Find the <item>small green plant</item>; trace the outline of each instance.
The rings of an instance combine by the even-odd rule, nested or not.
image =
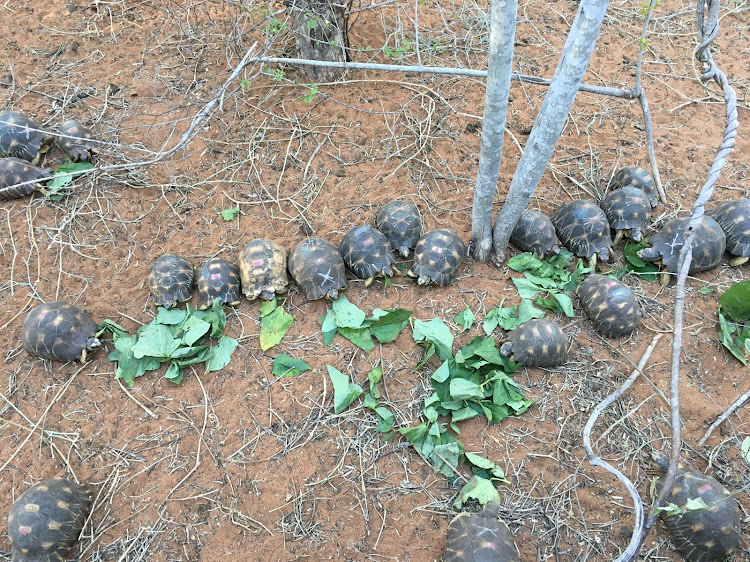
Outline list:
[[[240,212],[240,207],[235,207],[233,208],[224,209],[221,211],[221,215],[224,221],[229,222],[233,221]]]
[[[279,68],[271,68],[265,65],[261,65],[261,73],[265,75],[270,77],[273,82],[282,82],[285,77],[285,73],[283,69]]]
[[[276,16],[272,16],[267,20],[266,33],[268,36],[272,38],[278,35],[287,30],[288,27],[287,23],[279,20]]]
[[[311,103],[318,92],[318,85],[315,83],[310,83],[309,90],[308,94],[302,97],[301,100],[306,103]]]
[[[407,53],[411,51],[413,47],[410,41],[403,40],[392,47],[386,45],[382,49],[385,56],[390,59],[395,60],[401,59]]]
[[[747,357],[750,353],[750,281],[743,281],[730,286],[721,296],[718,310],[719,324],[719,340],[742,364],[747,365]]]

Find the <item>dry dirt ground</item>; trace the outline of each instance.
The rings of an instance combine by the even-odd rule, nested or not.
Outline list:
[[[407,328],[394,343],[365,353],[339,337],[325,347],[318,322],[327,306],[291,288],[287,305],[295,323],[281,344],[267,352],[259,350],[259,304],[245,301],[230,313],[226,332],[241,341],[230,365],[219,373],[190,372],[179,387],[150,372],[127,395],[104,350],[85,365],[52,363],[33,358],[19,347],[21,322],[40,301],[67,300],[84,308],[95,320],[112,319],[133,331],[156,312],[143,281],[154,258],[171,251],[189,258],[198,267],[209,256],[235,257],[253,237],[270,236],[288,248],[312,232],[336,243],[350,227],[372,221],[380,205],[396,197],[417,203],[427,228],[452,227],[468,242],[485,88],[481,78],[352,70],[340,82],[319,84],[311,97],[310,80],[294,66],[250,65],[233,81],[192,140],[163,162],[148,163],[173,147],[256,41],[272,56],[294,56],[283,4],[227,1],[63,1],[7,0],[0,4],[2,107],[23,110],[51,128],[67,116],[83,120],[104,141],[94,174],[76,182],[73,194],[58,202],[39,197],[0,203],[0,343],[6,351],[0,367],[4,399],[0,405],[0,520],[21,491],[38,480],[72,473],[95,493],[94,509],[75,556],[91,561],[182,560],[431,560],[440,558],[457,488],[435,474],[413,450],[374,431],[378,421],[358,403],[336,416],[325,365],[332,365],[361,383],[375,364],[383,366],[385,395],[400,428],[418,423],[435,361],[415,372],[422,353]],[[526,560],[613,560],[625,546],[634,520],[628,493],[613,477],[587,462],[580,435],[593,407],[627,377],[656,333],[665,334],[638,383],[601,418],[594,431],[596,451],[630,477],[648,503],[648,452],[669,446],[668,386],[674,289],[627,276],[643,307],[642,326],[630,339],[603,341],[585,318],[559,319],[570,341],[570,361],[564,368],[520,370],[514,377],[536,404],[528,413],[493,426],[473,419],[460,427],[465,449],[487,456],[505,469],[511,484],[500,487],[503,512]],[[720,91],[700,84],[691,56],[695,44],[694,5],[681,0],[657,7],[645,55],[644,80],[654,117],[656,150],[669,204],[657,208],[651,230],[689,208],[706,175],[725,123]],[[747,278],[748,266],[732,268],[721,267],[688,280],[681,369],[684,459],[736,490],[748,531],[748,466],[738,447],[750,430],[747,409],[738,411],[702,448],[696,444],[715,417],[748,389],[747,371],[717,343],[717,297],[732,283]],[[427,1],[354,4],[350,40],[354,60],[486,69],[487,3]],[[642,115],[637,102],[580,93],[532,205],[550,213],[564,200],[601,197],[614,170],[626,164],[647,164]],[[424,321],[438,316],[450,324],[466,302],[479,317],[501,300],[519,302],[507,270],[465,260],[450,288],[425,288],[400,278],[389,287],[352,281],[345,295],[363,309],[406,307]],[[573,1],[520,2],[515,66],[521,72],[550,78],[577,5]],[[585,79],[590,84],[631,87],[642,21],[641,3],[613,1]],[[740,96],[740,120],[747,118],[750,5],[745,1],[726,1],[714,54]],[[546,89],[514,82],[496,209],[497,213]],[[744,130],[716,189],[715,202],[749,195],[748,147]],[[296,379],[274,380],[270,363],[281,352],[305,359],[313,368]],[[659,524],[640,550],[644,560],[680,559]],[[456,348],[482,332],[479,325],[457,338]],[[241,212],[229,223],[220,211],[238,206]],[[7,538],[1,539],[0,559],[9,559]],[[63,162],[59,151],[47,156],[48,166]],[[612,270],[623,264],[619,249]]]

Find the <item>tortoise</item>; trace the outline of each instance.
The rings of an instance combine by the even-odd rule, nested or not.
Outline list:
[[[413,264],[407,275],[417,278],[417,282],[421,285],[433,282],[444,287],[449,284],[455,272],[463,260],[466,250],[464,243],[455,232],[449,229],[436,229],[422,235],[416,245]]]
[[[65,560],[69,552],[76,543],[88,517],[93,497],[84,486],[62,478],[57,478],[43,481],[33,485],[21,494],[11,508],[8,518],[8,534],[12,547],[12,562],[49,562]]]
[[[375,221],[376,228],[380,230],[390,242],[391,247],[403,257],[408,257],[410,250],[414,248],[420,236],[422,228],[421,217],[419,210],[413,203],[396,200],[388,203],[378,212]]]
[[[738,550],[740,539],[740,512],[737,502],[727,489],[714,478],[689,467],[678,465],[675,481],[665,499],[665,504],[675,504],[681,509],[680,513],[672,515],[661,512],[661,517],[677,548],[688,562],[705,562],[725,560]],[[660,471],[665,475],[669,462],[662,454],[654,453],[652,457]],[[687,510],[688,501],[702,499],[709,509],[697,510]],[[661,492],[667,476],[663,476],[656,480],[654,488],[657,495]]]
[[[613,176],[609,184],[611,189],[614,190],[628,186],[640,189],[645,193],[652,207],[656,207],[658,203],[658,194],[656,189],[654,177],[648,170],[642,167],[633,165],[635,166],[624,167],[618,170]]]
[[[198,273],[197,282],[201,300],[200,309],[204,310],[212,306],[217,297],[222,305],[236,306],[240,303],[241,289],[240,272],[236,265],[223,258],[215,257],[208,259]]]
[[[44,191],[44,182],[53,176],[51,169],[37,167],[25,160],[13,157],[0,158],[0,200],[6,200],[16,198],[20,198],[31,194],[35,191]]]
[[[609,192],[601,202],[601,207],[604,211],[612,229],[617,231],[613,242],[616,246],[625,235],[638,243],[642,239],[642,231],[651,218],[651,207],[647,195],[640,189],[629,185]]]
[[[66,120],[60,127],[56,142],[58,146],[69,159],[74,162],[88,162],[99,152],[92,140],[94,136],[91,130],[74,120]]]
[[[192,263],[182,257],[172,254],[165,254],[156,259],[149,270],[148,277],[149,288],[155,303],[168,309],[180,302],[184,302],[191,299],[194,287],[194,269]]]
[[[287,252],[283,247],[271,240],[260,238],[247,243],[241,252],[239,258],[239,263],[243,294],[251,301],[259,297],[265,300],[272,300],[276,293],[282,293],[286,291],[288,286],[287,263]]]
[[[38,123],[21,112],[8,110],[0,111],[0,157],[11,157],[20,158],[36,165],[42,155],[48,151],[55,138],[53,134],[45,132]]]
[[[728,262],[733,266],[743,265],[750,259],[750,200],[745,198],[721,203],[705,213],[718,223],[726,235],[726,250],[735,257]]]
[[[606,337],[620,337],[630,335],[638,326],[640,319],[640,312],[638,303],[632,290],[623,283],[615,279],[602,275],[592,273],[578,286],[577,293],[587,314],[598,333]]]
[[[99,327],[88,315],[75,305],[60,301],[52,301],[38,306],[29,313],[22,324],[22,346],[28,352],[42,358],[67,362],[78,360],[85,363],[88,352],[98,348],[102,343],[95,337]]]
[[[443,562],[520,562],[520,555],[512,534],[506,523],[498,518],[499,506],[496,502],[488,502],[480,513],[463,512],[454,517],[448,527],[447,547],[443,557]]]
[[[289,271],[296,282],[302,289],[309,300],[324,298],[336,299],[339,291],[347,286],[344,262],[339,252],[332,243],[320,238],[313,237],[300,241],[291,252],[288,263]]]
[[[560,241],[557,236],[555,228],[548,216],[539,211],[525,209],[522,213],[511,234],[510,241],[515,247],[524,252],[528,252],[539,256],[543,256],[549,253],[559,254],[560,250]]]
[[[670,221],[655,235],[649,237],[648,242],[652,247],[639,250],[637,255],[645,261],[652,262],[660,261],[664,265],[665,269],[661,276],[661,285],[668,285],[670,275],[677,272],[679,253],[684,244],[684,231],[690,221],[688,217]],[[721,261],[726,245],[726,238],[724,232],[716,221],[708,216],[704,216],[695,236],[692,248],[692,260],[688,274],[697,273],[715,268]]]
[[[342,238],[338,248],[346,266],[359,278],[365,279],[364,286],[368,287],[376,276],[391,276],[395,273],[391,266],[396,262],[389,242],[385,235],[373,227],[365,225],[353,228]]]
[[[508,341],[502,344],[500,348],[500,354],[511,358],[516,362],[527,367],[552,367],[564,364],[567,360],[567,339],[561,328],[555,323],[546,319],[531,319],[507,335]]]
[[[610,233],[610,225],[604,212],[592,200],[575,200],[565,204],[550,216],[551,220],[555,227],[558,236],[567,249],[579,257],[588,258],[591,269],[595,267],[598,258],[605,262],[609,260],[613,244]]]

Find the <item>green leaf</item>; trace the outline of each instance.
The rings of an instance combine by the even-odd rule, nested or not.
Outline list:
[[[540,287],[528,279],[524,278],[513,278],[512,280],[519,294],[522,299],[531,299],[538,294],[547,291],[541,287]]]
[[[460,510],[463,505],[470,499],[476,499],[481,505],[485,505],[490,502],[500,503],[500,496],[491,481],[474,475],[464,486],[459,493],[453,505],[456,510]]]
[[[95,168],[90,162],[77,162],[79,163],[68,162],[55,169],[55,176],[46,183],[47,196],[54,200],[60,200],[63,193],[62,189],[70,184],[78,177],[87,170]],[[71,173],[74,175],[62,175]]]
[[[381,406],[378,406],[373,409],[377,415],[379,420],[379,424],[376,430],[380,432],[387,432],[391,430],[393,426],[394,420],[394,416],[392,412],[386,408]]]
[[[401,331],[407,324],[412,312],[405,309],[387,310],[375,309],[372,314],[372,317],[366,319],[363,325],[369,327],[371,334],[381,343],[389,343],[393,342]]]
[[[332,308],[336,323],[339,328],[360,328],[365,320],[366,314],[353,304],[349,302],[346,296],[342,295],[332,303]]]
[[[510,482],[505,478],[504,471],[492,461],[474,453],[466,452],[465,455],[466,461],[473,465],[471,470],[480,469],[487,475],[479,475],[483,478],[501,481],[502,483],[509,484]]]
[[[444,361],[435,371],[432,375],[431,378],[434,382],[439,383],[445,382],[449,378],[450,374],[450,362],[454,360],[450,359],[452,360]]]
[[[217,338],[222,335],[226,324],[226,313],[220,299],[215,299],[211,308],[202,311],[200,310],[193,310],[190,312],[193,316],[211,324],[210,337]]]
[[[552,296],[559,304],[562,311],[567,317],[572,318],[575,316],[574,313],[573,306],[571,298],[567,295],[562,293],[552,292]]]
[[[357,329],[353,328],[339,327],[338,332],[344,337],[362,349],[368,352],[373,351],[375,347],[370,332],[369,328],[361,328]]]
[[[712,288],[707,286],[704,286],[699,289],[699,293],[703,295],[708,295],[713,293],[713,289]]]
[[[278,344],[284,336],[293,322],[293,317],[283,309],[280,305],[267,314],[262,316],[261,320],[260,339],[260,343],[261,349],[265,351]]]
[[[178,384],[182,381],[183,375],[183,369],[178,366],[177,362],[171,362],[169,367],[166,372],[164,376],[167,379],[171,382]]]
[[[451,397],[455,400],[464,400],[473,398],[484,399],[484,394],[480,386],[471,381],[463,379],[454,379],[450,381],[450,391]]]
[[[281,354],[274,359],[272,370],[272,374],[281,377],[296,377],[310,369],[309,365],[303,360],[294,358],[286,354]]]
[[[428,322],[416,319],[413,324],[413,339],[418,343],[434,344],[435,348],[434,351],[440,359],[446,360],[452,356],[452,348],[454,339],[447,325],[439,318],[434,318]]]
[[[652,263],[646,262],[636,254],[638,251],[650,247],[646,238],[640,242],[629,241],[624,245],[623,253],[625,260],[625,270],[639,274],[645,280],[656,280],[658,276],[659,267]]]
[[[176,309],[168,309],[160,306],[158,309],[156,318],[154,322],[158,324],[171,325],[179,325],[187,318],[189,313],[187,310]]]
[[[206,372],[211,372],[220,370],[226,367],[230,361],[232,354],[238,345],[238,341],[236,339],[226,336],[222,336],[217,340],[217,345],[211,348],[212,352],[206,363]]]
[[[745,437],[742,442],[740,450],[742,455],[748,463],[749,461],[750,463],[750,437]]]
[[[457,469],[461,453],[461,449],[455,440],[452,442],[435,445],[432,454],[428,456],[432,463],[434,470],[452,481],[457,477]],[[437,424],[433,424],[434,428]]]
[[[661,507],[656,508],[654,512],[664,514],[668,516],[674,516],[678,515],[682,513],[680,507],[673,503],[669,503],[668,505]]]
[[[383,375],[382,367],[375,367],[368,373],[369,387],[369,392],[376,400],[380,398],[380,395],[377,386]]]
[[[723,313],[736,321],[740,321],[750,319],[750,280],[740,282],[736,283],[729,287],[720,297],[720,305]]]
[[[466,307],[463,311],[458,313],[455,317],[454,322],[462,327],[462,331],[466,331],[474,324],[475,320],[475,315],[468,306],[464,303]]]
[[[500,323],[500,313],[501,307],[504,301],[503,299],[499,305],[491,309],[485,316],[483,320],[483,329],[486,335],[490,336]]]
[[[172,353],[179,347],[179,341],[175,340],[168,326],[160,324],[149,324],[139,329],[138,336],[138,341],[131,349],[135,358],[138,359],[147,356],[155,357],[161,360],[166,360],[170,358]]]
[[[518,324],[520,325],[532,319],[538,318],[542,318],[546,315],[542,309],[536,308],[531,300],[525,298],[522,299],[518,309]]]
[[[240,212],[240,207],[235,207],[233,208],[224,209],[221,211],[221,215],[224,221],[229,222],[233,221]]]
[[[747,361],[743,349],[735,342],[735,338],[733,336],[737,331],[737,324],[727,321],[726,317],[722,314],[722,308],[719,306],[718,318],[719,316],[719,339],[722,344],[727,349],[744,365],[747,365]]]
[[[262,301],[259,307],[259,313],[261,318],[266,316],[270,314],[277,309],[278,305],[278,301],[277,297],[267,301]]]
[[[333,340],[336,333],[336,323],[334,315],[332,311],[328,308],[326,316],[321,319],[322,330],[323,334],[323,341],[324,345],[330,345]]]
[[[685,510],[693,512],[694,511],[708,511],[709,507],[702,498],[698,497],[696,498],[692,498],[688,499],[685,506]]]
[[[211,324],[194,316],[189,316],[181,326],[182,333],[181,337],[183,345],[191,346],[207,334],[211,328]]]
[[[363,391],[362,387],[351,382],[348,376],[342,373],[328,364],[327,369],[334,388],[334,413],[338,414],[344,410],[361,395]]]

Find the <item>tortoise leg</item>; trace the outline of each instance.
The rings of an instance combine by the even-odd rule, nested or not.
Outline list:
[[[596,268],[597,260],[597,254],[595,253],[590,257],[589,258],[589,266],[591,270],[595,272]]]
[[[669,272],[665,271],[662,271],[660,275],[660,284],[665,287],[669,285],[670,280],[671,276]]]
[[[749,259],[750,261],[750,257],[743,256],[739,256],[730,260],[729,264],[731,265],[729,266],[739,266],[745,264]]]
[[[374,277],[369,277],[371,278],[366,279],[363,286],[368,287],[373,283]]]
[[[615,239],[614,237],[613,244],[615,246],[622,240],[624,235],[624,231],[622,229],[618,229],[616,232]]]

